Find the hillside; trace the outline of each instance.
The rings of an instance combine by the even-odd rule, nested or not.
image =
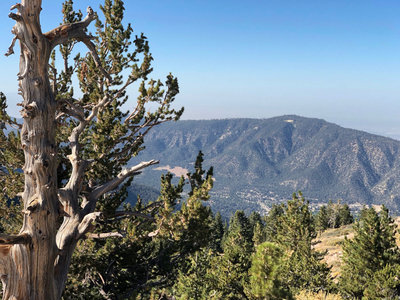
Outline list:
[[[354,237],[354,233],[353,224],[349,224],[351,225],[346,225],[339,228],[334,228],[328,229],[318,236],[315,241],[316,242],[315,247],[316,250],[322,252],[326,252],[324,260],[331,268],[332,276],[337,279],[338,276],[340,276],[340,269],[342,262],[342,257],[343,253],[342,251],[343,243],[346,236],[349,240]],[[398,230],[400,229],[400,217],[398,217],[394,220]],[[400,237],[398,233],[396,241],[398,246],[400,246]]]
[[[320,119],[313,119],[290,115],[266,119],[237,119],[198,121],[182,121],[164,124],[147,135],[145,141],[146,148],[135,161],[156,158],[160,160],[160,166],[146,171],[136,179],[136,183],[158,188],[160,175],[167,170],[177,171],[178,176],[191,167],[199,149],[205,154],[205,166],[214,166],[215,180],[211,204],[214,209],[220,211],[226,216],[237,209],[265,211],[274,203],[288,199],[294,191],[301,190],[312,205],[340,199],[354,207],[360,207],[365,204],[385,204],[394,212],[399,212],[400,204],[400,141],[355,130],[347,129]]]

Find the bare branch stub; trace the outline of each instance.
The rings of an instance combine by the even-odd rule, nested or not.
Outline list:
[[[160,163],[158,162],[160,161],[152,160],[151,161],[143,162],[128,169],[126,169],[120,172],[117,177],[110,181],[94,189],[90,196],[91,199],[95,200],[97,199],[104,194],[114,189],[120,185],[124,180],[141,170],[152,165]]]
[[[13,40],[12,40],[11,44],[8,49],[8,50],[5,54],[5,56],[9,56],[13,54],[14,54],[14,49],[13,51],[16,42],[17,40],[17,36],[14,36]]]
[[[77,229],[80,236],[82,236],[84,235],[91,230],[91,226],[93,222],[94,222],[102,216],[102,213],[100,212],[94,212],[87,214],[83,219]]]
[[[107,79],[108,83],[112,82],[111,81],[111,77],[102,67],[94,45],[91,41],[92,38],[93,37],[87,34],[87,28],[92,21],[96,19],[96,15],[91,7],[88,7],[87,11],[87,15],[82,21],[74,23],[68,24],[64,24],[44,34],[45,37],[50,41],[52,49],[58,45],[63,44],[74,39],[78,41],[82,42],[86,45],[90,52],[96,64],[96,65]]]
[[[106,233],[88,233],[87,236],[89,238],[96,239],[100,239],[113,237],[117,237],[121,238],[124,236],[121,233],[117,232],[110,232]]]
[[[51,43],[51,48],[53,48],[60,44],[64,44],[72,39],[89,38],[86,32],[87,28],[92,21],[95,20],[96,16],[94,12],[90,6],[87,10],[88,14],[82,21],[74,23],[61,25],[46,33],[44,35]]]
[[[31,243],[31,236],[27,234],[13,235],[8,235],[0,234],[0,245],[8,245],[23,244],[27,244]]]

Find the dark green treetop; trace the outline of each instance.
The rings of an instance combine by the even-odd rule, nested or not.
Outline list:
[[[344,295],[360,299],[364,296],[364,291],[368,289],[371,295],[371,288],[367,287],[372,284],[376,287],[382,284],[379,280],[388,276],[400,262],[400,251],[396,244],[395,235],[396,231],[393,219],[389,216],[387,208],[383,206],[379,213],[373,208],[365,208],[361,211],[360,218],[354,225],[355,235],[353,239],[346,239],[343,248],[343,262],[339,284],[340,289]]]

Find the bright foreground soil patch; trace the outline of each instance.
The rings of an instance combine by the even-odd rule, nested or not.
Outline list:
[[[317,244],[313,247],[318,251],[323,252],[328,251],[323,260],[331,267],[332,276],[337,277],[340,273],[340,267],[341,265],[343,252],[342,251],[342,245],[345,238],[351,239],[355,236],[352,227],[354,225],[348,225],[335,229],[329,229],[325,231],[320,235],[319,235],[315,241]]]
[[[187,175],[185,175],[189,172],[188,169],[187,169],[177,166],[173,168],[172,168],[168,165],[166,166],[161,166],[154,169],[154,170],[158,170],[162,171],[165,170],[173,174],[178,177],[185,176],[183,177],[187,178]]]
[[[343,254],[342,247],[345,237],[351,240],[354,236],[353,225],[348,225],[335,229],[329,229],[325,231],[316,238],[314,242],[316,242],[314,248],[318,251],[323,252],[327,251],[324,260],[331,268],[332,276],[337,279],[338,275],[340,275],[340,267],[342,263],[342,256]],[[396,226],[400,229],[400,217],[396,217],[398,218],[394,218]],[[397,244],[400,248],[400,237],[399,233],[396,234],[397,240]]]

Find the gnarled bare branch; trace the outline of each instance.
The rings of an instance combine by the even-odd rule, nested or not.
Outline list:
[[[82,236],[87,233],[90,229],[93,221],[94,222],[103,214],[100,212],[93,212],[86,215],[78,226],[78,232],[80,236]]]
[[[74,23],[61,25],[46,33],[43,35],[51,42],[51,49],[58,45],[66,43],[72,39],[76,39],[83,38],[88,36],[86,32],[89,25],[92,21],[96,19],[96,15],[91,7],[87,7],[87,16],[81,21]]]
[[[117,232],[110,232],[108,233],[90,233],[86,235],[88,238],[99,239],[114,237],[118,237],[122,238],[124,236],[121,233]]]
[[[13,51],[17,38],[18,40],[17,36],[14,36],[13,40],[12,40],[11,44],[8,49],[8,50],[5,54],[5,56],[9,56],[13,54],[14,54],[14,49]]]
[[[160,161],[152,160],[151,161],[143,162],[128,169],[125,169],[120,172],[117,176],[117,177],[102,185],[94,189],[90,195],[89,198],[93,200],[97,200],[99,197],[112,190],[118,187],[124,180],[133,175],[139,171],[149,166],[160,163],[158,162]]]
[[[81,41],[86,45],[90,52],[95,62],[96,66],[102,73],[107,79],[108,85],[112,81],[111,76],[106,72],[102,66],[96,50],[95,45],[90,41],[93,37],[87,34],[87,28],[92,21],[96,19],[96,15],[91,7],[87,7],[87,15],[82,21],[74,23],[68,24],[64,24],[44,34],[44,35],[50,42],[51,48],[53,48],[60,44],[64,44],[69,41],[74,40]]]
[[[31,243],[31,237],[29,234],[11,235],[0,234],[0,244],[5,245],[25,244],[27,244]]]

